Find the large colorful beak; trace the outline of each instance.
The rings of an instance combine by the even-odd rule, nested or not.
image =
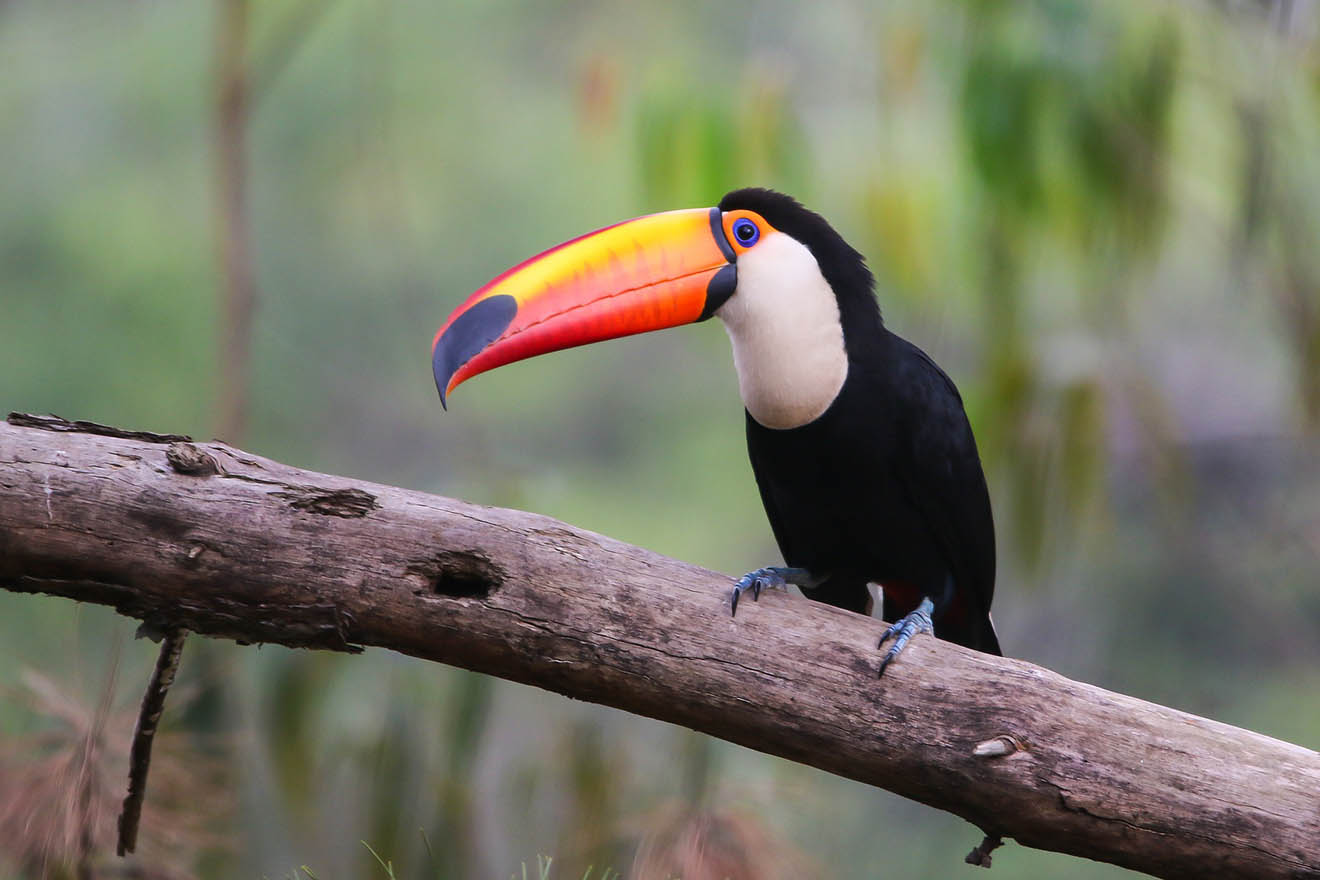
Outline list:
[[[433,371],[443,406],[449,392],[468,378],[502,365],[552,351],[703,320],[711,316],[732,294],[736,286],[735,252],[725,235],[719,208],[674,211],[641,217],[593,232],[551,249],[512,268],[479,289],[452,313],[433,341]]]

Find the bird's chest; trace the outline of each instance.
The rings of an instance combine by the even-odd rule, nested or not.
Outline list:
[[[770,521],[788,563],[808,567],[874,569],[882,560],[895,558],[895,549],[915,539],[920,524],[893,472],[895,458],[892,440],[879,423],[869,432],[844,420],[830,419],[828,415],[806,427],[785,431],[769,430],[748,419],[749,454]]]

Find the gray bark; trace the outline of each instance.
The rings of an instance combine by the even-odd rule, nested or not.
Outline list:
[[[928,638],[916,638],[882,679],[877,679],[881,622],[774,591],[729,617],[730,578],[543,517],[296,469],[224,445],[13,415],[0,429],[0,587],[100,603],[166,631],[177,628],[241,642],[351,651],[374,646],[479,671],[689,727],[739,744],[878,786],[961,816],[989,833],[1166,877],[1267,878],[1320,877],[1320,753],[1068,679],[1022,661],[986,656]]]

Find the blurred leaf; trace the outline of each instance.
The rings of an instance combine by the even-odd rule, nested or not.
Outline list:
[[[1061,388],[1059,407],[1059,458],[1064,495],[1074,512],[1096,500],[1102,488],[1104,458],[1101,443],[1096,439],[1103,437],[1105,425],[1103,388],[1096,380],[1087,376]]]
[[[681,206],[713,205],[729,190],[754,185],[791,189],[801,195],[805,184],[806,138],[783,88],[770,73],[752,71],[745,90],[712,91],[664,86],[652,88],[641,99],[637,123],[641,175],[646,204],[656,211]]]
[[[1028,215],[1039,206],[1042,186],[1039,176],[1039,132],[1045,108],[1046,85],[1038,68],[1028,61],[998,52],[988,45],[973,54],[964,75],[961,102],[962,126],[967,138],[973,167],[993,197],[1007,207]]]
[[[1071,133],[1079,170],[1091,194],[1086,210],[1102,209],[1089,225],[1108,215],[1126,251],[1150,254],[1159,250],[1166,213],[1166,173],[1171,108],[1180,46],[1178,34],[1166,21],[1134,49],[1135,59],[1130,64],[1117,52],[1108,65],[1075,82],[1084,89],[1081,100],[1073,99]]]
[[[878,249],[878,259],[872,258],[872,267],[909,294],[933,288],[936,274],[936,231],[931,217],[932,207],[923,186],[924,181],[911,175],[888,175],[878,179],[867,188],[865,194],[865,209]]]

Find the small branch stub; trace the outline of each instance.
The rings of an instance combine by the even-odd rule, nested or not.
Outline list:
[[[970,852],[965,858],[966,864],[987,868],[992,867],[992,852],[1003,844],[1003,840],[1000,836],[987,834],[981,843]]]
[[[173,470],[178,473],[195,476],[207,476],[220,474],[220,467],[215,458],[200,449],[191,442],[174,442],[168,447],[166,455],[167,461]]]
[[[1021,750],[1025,750],[1025,746],[1020,739],[1010,734],[1005,734],[979,743],[973,750],[973,755],[978,758],[987,759],[1007,756]]]

